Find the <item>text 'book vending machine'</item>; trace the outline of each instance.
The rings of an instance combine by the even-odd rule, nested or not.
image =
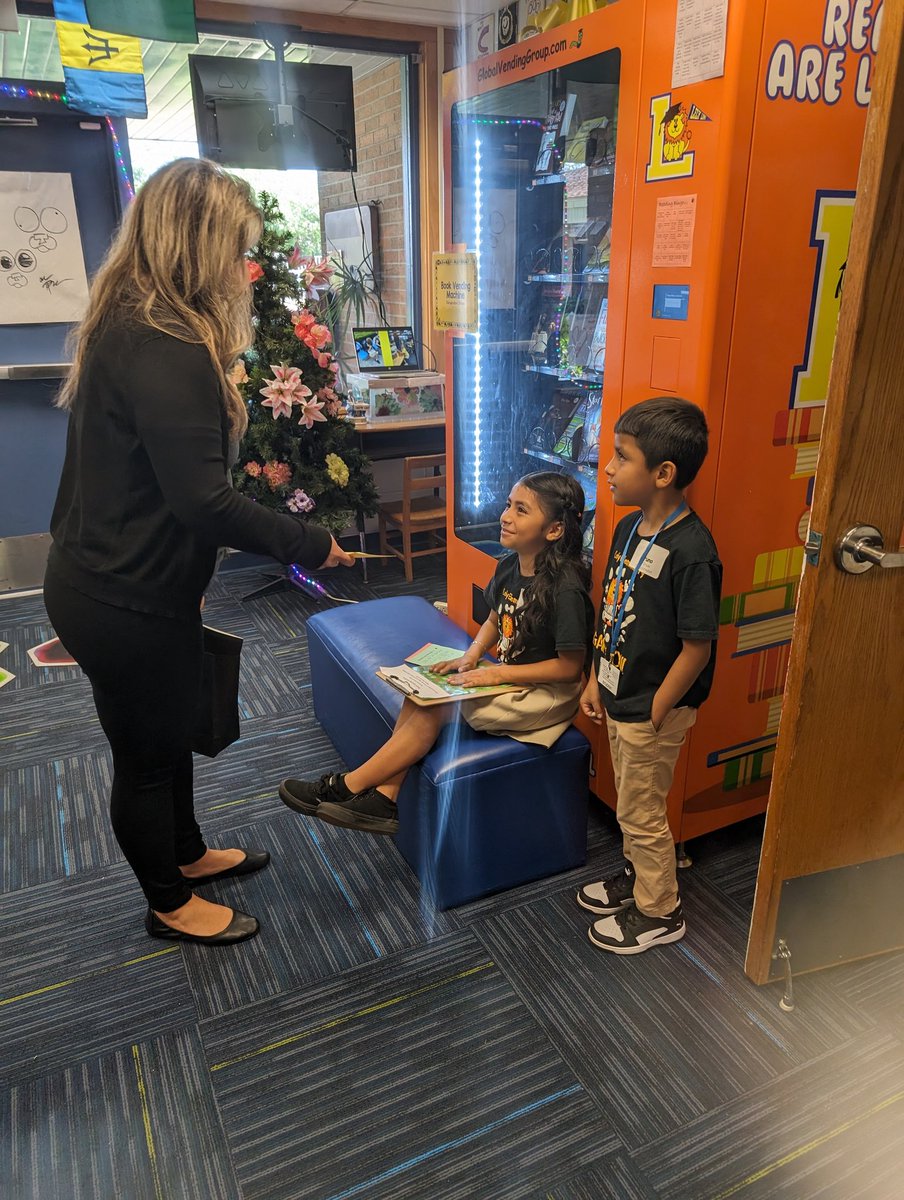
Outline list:
[[[449,615],[473,631],[484,615],[480,594],[501,552],[498,519],[513,481],[547,465],[577,477],[587,497],[584,546],[593,567],[595,605],[615,523],[626,511],[614,509],[601,472],[612,453],[612,428],[621,410],[653,395],[685,396],[706,410],[711,452],[688,497],[714,535],[725,567],[715,686],[682,753],[670,799],[670,821],[676,840],[688,839],[760,812],[765,807],[808,525],[808,513],[846,258],[871,74],[881,26],[881,4],[864,0],[735,0],[707,4],[708,24],[688,0],[630,0],[540,34],[447,74],[445,83],[446,239],[448,250],[469,252],[477,271],[477,319],[470,331],[450,334],[446,366],[451,377],[448,445],[454,466],[448,513]],[[578,720],[594,747],[592,791],[615,804],[605,733]]]

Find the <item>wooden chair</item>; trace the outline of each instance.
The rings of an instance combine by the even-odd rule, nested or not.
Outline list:
[[[413,558],[445,551],[445,539],[438,536],[437,530],[445,530],[446,522],[446,454],[406,457],[403,461],[403,495],[401,500],[379,504],[379,523],[380,553],[393,554],[404,563],[406,581],[413,581]],[[422,549],[412,550],[412,535],[423,532],[429,533],[431,544]],[[388,542],[388,524],[401,532],[402,550]]]

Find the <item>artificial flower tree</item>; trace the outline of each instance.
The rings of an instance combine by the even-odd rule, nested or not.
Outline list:
[[[260,193],[265,226],[248,267],[253,281],[256,316],[255,344],[236,365],[234,377],[248,403],[249,423],[233,473],[236,488],[256,501],[282,511],[300,514],[337,534],[352,524],[357,514],[375,515],[377,496],[369,460],[358,447],[353,427],[345,418],[345,399],[337,384],[338,364],[331,351],[332,335],[323,320],[322,296],[329,286],[331,271],[327,260],[306,259],[294,245],[274,197]]]

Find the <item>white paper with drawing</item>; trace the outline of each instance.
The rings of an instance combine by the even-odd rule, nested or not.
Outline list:
[[[83,317],[88,297],[88,285],[70,174],[66,173],[48,173],[0,171],[0,325],[75,322]]]

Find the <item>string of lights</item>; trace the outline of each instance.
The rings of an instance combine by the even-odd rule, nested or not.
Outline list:
[[[0,82],[0,95],[19,100],[39,100],[45,102],[61,104],[68,107],[68,99],[65,92],[53,92],[42,89],[31,88],[21,85]],[[122,179],[122,183],[129,200],[134,199],[135,192],[124,158],[119,140],[114,126],[109,116],[104,118],[111,137],[115,159]]]

